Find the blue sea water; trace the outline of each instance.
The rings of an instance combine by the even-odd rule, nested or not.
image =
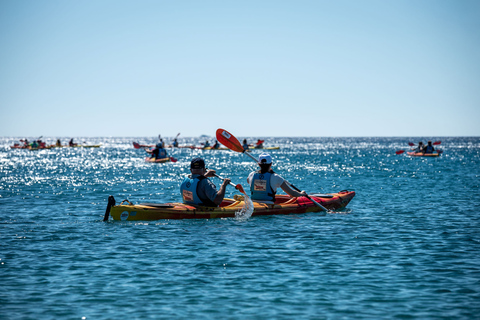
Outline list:
[[[88,144],[102,144],[99,149],[69,148],[34,151],[9,149],[18,138],[0,138],[0,319],[366,319],[478,319],[480,314],[480,137],[456,137],[430,138],[442,141],[443,156],[436,158],[416,158],[395,154],[396,150],[408,148],[407,142],[426,138],[264,138],[267,146],[280,146],[281,150],[272,150],[275,170],[296,186],[311,193],[335,192],[345,189],[356,191],[356,196],[345,210],[323,216],[315,213],[279,216],[253,217],[249,219],[165,220],[150,222],[102,222],[109,195],[135,202],[180,202],[179,186],[193,156],[204,156],[208,167],[248,189],[245,177],[256,167],[249,157],[231,151],[169,150],[179,161],[175,163],[153,164],[144,162],[145,151],[132,148],[132,141],[155,143],[153,138],[78,138]],[[179,142],[200,144],[200,139],[188,138]],[[238,193],[228,186],[227,197]]]

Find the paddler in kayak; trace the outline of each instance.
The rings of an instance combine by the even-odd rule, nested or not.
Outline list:
[[[290,196],[295,197],[308,196],[305,191],[298,192],[290,187],[290,185],[280,176],[271,170],[272,162],[272,157],[267,153],[262,153],[258,159],[258,164],[260,167],[259,171],[250,173],[246,181],[250,184],[251,194],[251,199],[255,201],[275,201],[275,196],[276,192],[279,187]]]
[[[423,152],[425,146],[424,145],[422,141],[420,141],[417,147],[417,148],[412,149],[412,152],[419,153],[419,152]]]
[[[248,150],[249,150],[249,146],[246,139],[244,139],[242,143],[242,146],[245,151]]]
[[[206,140],[206,142],[204,144],[203,148],[209,148],[210,146],[210,144],[208,140]]]
[[[220,188],[217,192],[216,185],[207,178],[215,176],[215,170],[206,170],[205,163],[202,158],[194,158],[191,162],[190,167],[191,175],[187,176],[182,183],[180,188],[184,204],[199,205],[211,207],[216,207],[221,204],[225,195],[227,185],[232,181],[228,178],[224,179]]]
[[[162,159],[167,158],[167,151],[164,149],[163,144],[164,143],[161,142],[157,143],[154,149],[150,151],[146,150],[145,150],[146,152],[151,154],[151,158],[156,159]]]
[[[57,139],[56,144],[55,146],[58,147],[62,147],[61,140],[59,139]]]
[[[72,142],[74,141],[73,137],[69,142],[69,146],[72,147],[77,146],[77,143]]]
[[[178,145],[178,142],[176,137],[172,143],[173,148],[174,147],[178,147],[179,143]]]
[[[256,143],[255,148],[260,149],[264,147],[263,144],[264,140],[262,140],[258,139]]]
[[[220,145],[218,141],[216,139],[215,142],[213,146],[212,145],[212,149],[219,149]]]
[[[426,147],[425,145],[423,152],[426,154],[430,154],[434,152],[435,150],[432,144],[432,141],[428,141],[428,143]]]

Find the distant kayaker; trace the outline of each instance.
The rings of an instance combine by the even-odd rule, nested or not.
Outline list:
[[[225,195],[226,187],[230,182],[231,180],[227,178],[223,180],[219,190],[217,191],[215,184],[207,178],[215,176],[215,170],[206,170],[204,160],[201,158],[195,158],[191,161],[190,168],[191,174],[185,178],[180,188],[184,204],[199,205],[211,207],[216,207],[221,204]]]
[[[177,138],[175,138],[172,144],[174,148],[175,147],[178,147],[179,144],[178,143]]]
[[[219,149],[220,145],[218,141],[216,140],[212,148],[213,149]]]
[[[262,153],[258,159],[258,164],[260,167],[259,171],[250,173],[246,181],[250,184],[251,196],[251,200],[262,201],[275,201],[275,197],[277,190],[279,187],[290,196],[295,197],[308,196],[305,191],[298,192],[291,188],[289,184],[280,176],[271,169],[272,163],[272,157],[267,153]]]
[[[206,142],[204,144],[204,148],[206,148],[210,147],[210,144],[208,140],[206,140]]]
[[[73,142],[74,139],[73,138],[69,141],[69,145],[70,147],[77,146],[77,144]]]
[[[244,139],[242,143],[243,149],[246,150],[244,151],[249,150],[249,146],[246,139]]]
[[[160,144],[160,148],[164,148],[164,144],[163,139],[160,138],[160,142],[156,145],[159,146]]]
[[[433,153],[435,150],[432,144],[432,141],[428,141],[428,143],[426,147],[425,145],[424,152],[424,153],[429,154]]]
[[[260,149],[264,147],[263,144],[264,140],[262,140],[258,139],[256,143],[255,148],[256,148]]]
[[[425,146],[424,145],[422,141],[420,141],[417,147],[417,148],[412,149],[412,151],[416,153],[423,152]]]
[[[61,140],[59,139],[57,139],[56,143],[56,147],[62,147]]]
[[[163,143],[159,142],[160,143],[157,143],[154,149],[150,151],[146,150],[147,153],[151,153],[151,158],[158,159],[162,159],[167,158],[167,152],[163,147]]]

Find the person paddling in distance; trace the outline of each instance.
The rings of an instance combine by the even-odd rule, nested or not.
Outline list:
[[[164,143],[161,142],[157,143],[154,149],[150,151],[146,150],[145,150],[146,152],[151,154],[151,158],[158,159],[162,159],[167,158],[167,151],[164,149],[163,144]]]
[[[428,141],[428,144],[424,147],[423,152],[427,154],[430,154],[434,152],[435,150],[435,149],[432,144],[432,141]]]
[[[242,148],[243,146],[244,151],[249,150],[249,146],[246,139],[244,139],[242,143]]]
[[[425,147],[422,141],[421,141],[417,144],[419,145],[415,148],[411,150],[416,153],[422,152],[424,151],[424,147]],[[413,146],[413,143],[412,144]]]
[[[299,192],[291,188],[289,184],[280,176],[272,170],[272,157],[267,153],[262,153],[258,159],[258,164],[260,167],[259,171],[250,173],[246,181],[250,184],[251,194],[251,200],[257,201],[274,202],[275,198],[276,192],[279,187],[290,196],[295,197],[308,196],[306,192],[304,191]]]
[[[180,188],[184,204],[199,205],[211,207],[216,207],[220,205],[224,198],[226,190],[226,186],[232,181],[228,178],[224,179],[218,191],[217,190],[215,184],[207,178],[214,177],[216,172],[215,170],[207,170],[205,167],[205,161],[201,158],[194,158],[191,162],[190,167],[191,175],[187,176],[182,183]]]
[[[172,144],[174,148],[175,147],[178,147],[179,145],[177,139],[178,138],[175,138]]]
[[[213,146],[212,145],[212,149],[219,149],[220,145],[218,141],[216,139],[215,142]]]

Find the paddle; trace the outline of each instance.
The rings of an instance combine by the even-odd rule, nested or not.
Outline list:
[[[440,145],[441,143],[441,141],[437,141],[432,144],[434,145]]]
[[[243,147],[240,143],[237,138],[227,131],[219,128],[216,132],[217,141],[221,143],[231,150],[245,154],[258,164],[257,159],[243,149]],[[305,196],[316,205],[322,209],[322,210],[327,211],[327,209],[307,195]],[[292,184],[285,180],[285,182],[298,192],[302,191],[296,187]]]
[[[234,183],[230,182],[229,184],[234,187],[242,193],[246,195],[246,192],[244,190],[242,185],[240,184],[235,185]],[[225,180],[225,179],[220,176],[216,174],[214,174],[214,176],[220,179]]]
[[[405,150],[400,150],[396,151],[397,156],[398,155],[401,154],[405,152]]]

